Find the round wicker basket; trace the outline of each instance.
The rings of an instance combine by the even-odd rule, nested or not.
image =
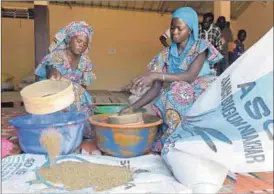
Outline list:
[[[21,96],[24,103],[25,108],[28,113],[35,114],[47,114],[59,111],[71,105],[74,101],[74,97],[73,86],[70,80],[60,80],[56,81],[50,80],[43,80],[45,81],[40,81],[30,85],[24,88],[20,93]]]

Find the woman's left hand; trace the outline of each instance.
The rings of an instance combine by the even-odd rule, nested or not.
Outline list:
[[[132,84],[133,83],[131,88],[136,90],[136,89],[140,87],[143,88],[149,86],[153,85],[152,84],[156,79],[156,74],[151,72],[147,73],[132,80]]]
[[[119,117],[121,115],[131,114],[135,111],[134,110],[132,106],[131,106],[121,109],[119,113],[118,112]]]

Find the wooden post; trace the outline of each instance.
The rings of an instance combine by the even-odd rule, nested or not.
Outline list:
[[[35,45],[35,68],[39,64],[43,57],[48,53],[49,41],[49,15],[47,3],[49,2],[41,1],[35,1],[34,4],[34,25]]]
[[[229,1],[221,1],[217,0],[219,1],[214,1],[214,15],[216,19],[216,21],[219,16],[225,16],[226,20],[226,21],[230,21],[231,19],[231,12],[230,8],[231,6],[231,2]]]

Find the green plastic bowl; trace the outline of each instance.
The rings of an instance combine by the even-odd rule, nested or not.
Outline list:
[[[99,105],[97,106],[98,110],[97,108],[94,112],[95,115],[102,114],[112,114],[119,113],[121,109],[122,110],[124,108],[128,107],[128,105]],[[136,112],[141,112],[145,113],[146,111],[146,109],[142,108],[141,108]]]
[[[97,108],[94,112],[96,114],[113,114],[117,113],[122,109],[128,106],[126,105],[100,105],[102,106],[97,106],[98,110]]]

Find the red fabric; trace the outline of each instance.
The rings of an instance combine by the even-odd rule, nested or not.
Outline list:
[[[12,141],[11,143],[9,140],[8,140],[4,138],[1,138],[1,151],[2,155],[1,156],[2,158],[8,156],[13,147]]]
[[[21,151],[18,140],[17,133],[17,129],[9,124],[9,120],[12,118],[26,114],[27,113],[23,110],[25,109],[7,108],[2,108],[1,115],[1,138],[9,140],[12,144],[12,148],[7,155],[4,156],[2,152],[2,157],[7,157],[5,156],[19,154],[21,153]]]

